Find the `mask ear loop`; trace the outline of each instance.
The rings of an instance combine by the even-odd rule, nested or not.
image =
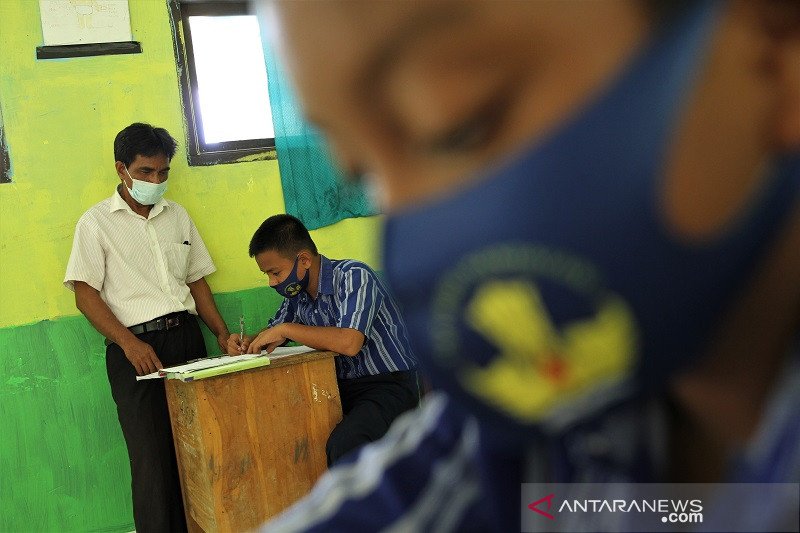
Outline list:
[[[300,259],[300,253],[298,253],[295,260],[293,267],[293,271],[294,275],[297,279],[300,279],[298,268],[300,265],[299,261]]]
[[[299,274],[298,269],[300,265],[299,261],[302,253],[301,251],[297,256],[295,263],[294,271],[296,279],[299,281],[303,280],[310,275],[310,267],[306,268],[306,272],[302,278],[301,278]]]
[[[123,178],[120,178],[123,184],[126,188],[130,192],[132,193],[132,189],[134,184],[133,179],[128,170],[127,166],[122,167],[124,168],[125,172],[131,180],[131,185],[132,186],[128,187]]]

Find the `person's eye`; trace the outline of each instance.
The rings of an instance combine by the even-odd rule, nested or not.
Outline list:
[[[361,182],[365,173],[363,167],[355,161],[354,157],[337,142],[330,137],[327,138],[328,146],[328,150],[335,162],[337,166],[341,171],[344,182],[348,184],[357,184]]]
[[[490,143],[503,125],[506,114],[507,106],[505,98],[494,98],[486,104],[481,106],[466,118],[453,127],[427,141],[420,144],[425,151],[435,154],[456,154],[480,149]]]
[[[366,172],[363,171],[361,167],[351,165],[343,169],[344,180],[347,185],[354,185],[352,186],[363,184]]]

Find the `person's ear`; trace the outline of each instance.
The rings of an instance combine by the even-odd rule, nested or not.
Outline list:
[[[124,181],[127,176],[126,172],[125,171],[125,165],[124,163],[120,161],[116,161],[115,164],[115,168],[119,177]]]
[[[800,150],[800,2],[793,1],[771,0],[771,1],[757,3],[761,12],[764,31],[771,44],[771,56],[768,60],[769,69],[773,73],[778,89],[778,100],[775,112],[774,140],[778,150]]]
[[[312,258],[310,252],[306,251],[302,251],[299,255],[299,264],[304,268],[308,270],[312,264]]]

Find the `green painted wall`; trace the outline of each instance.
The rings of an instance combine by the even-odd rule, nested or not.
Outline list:
[[[165,0],[129,0],[133,38],[142,43],[143,54],[37,61],[34,48],[43,43],[36,0],[0,0],[0,101],[14,173],[12,184],[0,184],[0,451],[0,531],[129,531],[132,525],[127,455],[106,378],[102,339],[76,310],[73,295],[61,283],[69,254],[75,222],[88,207],[110,195],[116,183],[112,145],[115,133],[133,121],[147,121],[167,128],[178,140],[185,139],[167,6]],[[206,167],[188,167],[183,150],[173,160],[168,197],[184,205],[192,216],[220,270],[208,279],[224,318],[234,329],[243,310],[249,327],[264,324],[279,302],[246,252],[250,236],[265,217],[285,210],[276,161],[265,161]],[[356,257],[376,265],[377,218],[352,219],[312,232],[321,251],[330,257]],[[213,352],[215,343],[207,334],[207,343]]]
[[[130,476],[126,449],[118,423],[106,375],[104,341],[83,317],[73,316],[21,326],[0,329],[0,372],[3,382],[0,392],[0,418],[3,422],[3,436],[0,442],[0,531],[129,531],[133,529],[130,498]],[[225,320],[234,325],[242,311],[255,322],[265,323],[280,298],[267,287],[216,295],[217,301]],[[204,327],[208,349],[214,350],[217,342]]]

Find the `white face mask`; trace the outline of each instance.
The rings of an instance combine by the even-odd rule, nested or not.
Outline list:
[[[157,184],[132,178],[126,166],[125,170],[132,182],[132,187],[126,187],[134,199],[141,205],[152,205],[161,200],[167,188],[167,181]]]

